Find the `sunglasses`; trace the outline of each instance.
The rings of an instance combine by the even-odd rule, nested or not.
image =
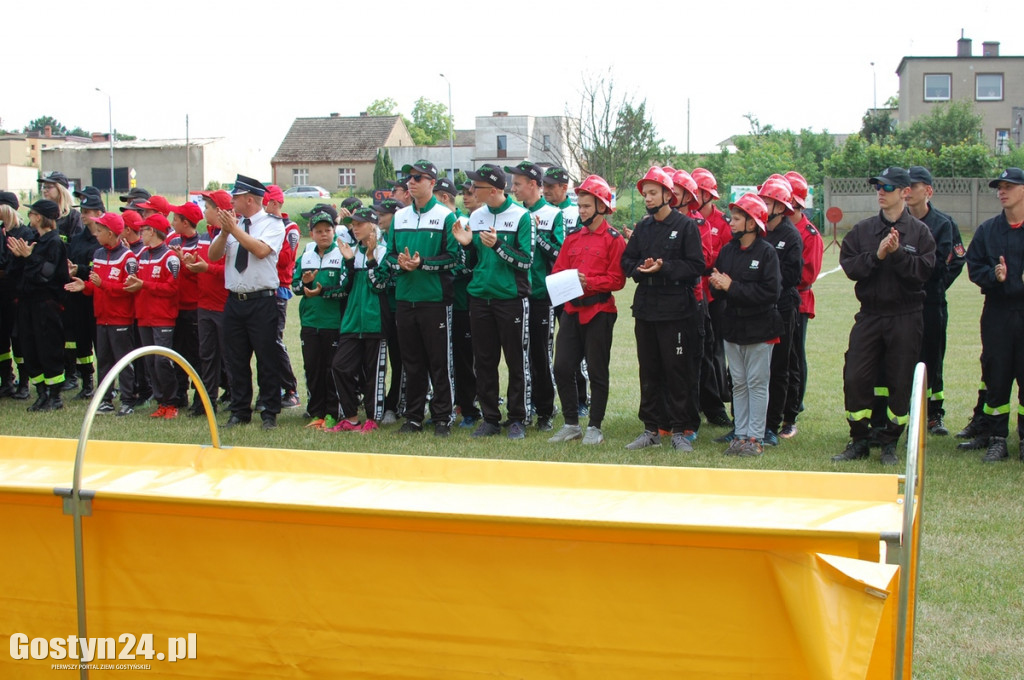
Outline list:
[[[882,191],[886,193],[890,193],[896,190],[898,188],[894,185],[890,184],[876,184],[876,191]]]
[[[410,174],[407,178],[407,182],[417,182],[423,180],[428,180],[429,178],[428,176],[420,174]]]
[[[473,191],[482,190],[486,190],[494,188],[493,186],[487,185],[482,186],[474,184],[473,187]]]

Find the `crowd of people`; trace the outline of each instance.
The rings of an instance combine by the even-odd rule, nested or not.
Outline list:
[[[67,176],[55,171],[40,178],[42,198],[28,206],[29,225],[21,224],[17,195],[0,191],[0,396],[34,400],[28,411],[60,410],[65,392],[91,399],[98,379],[136,346],[172,347],[194,365],[213,402],[231,411],[224,427],[241,426],[258,414],[265,429],[275,428],[281,409],[302,405],[283,336],[290,297],[297,297],[309,426],[331,432],[370,432],[403,419],[399,433],[448,437],[459,416],[473,438],[500,436],[520,441],[532,428],[553,442],[603,443],[617,293],[629,278],[636,282],[632,305],[639,368],[641,432],[626,449],[660,446],[664,437],[674,450],[691,451],[703,421],[732,430],[719,438],[726,455],[755,456],[795,435],[808,379],[805,343],[823,251],[822,237],[807,218],[808,182],[796,171],[772,175],[721,212],[717,182],[708,170],[652,167],[636,183],[648,214],[631,228],[616,230],[609,221],[616,202],[607,181],[593,174],[574,185],[565,169],[524,161],[514,166],[481,165],[458,187],[427,160],[404,166],[390,198],[366,207],[357,199],[318,204],[307,214],[309,244],[284,210],[283,190],[240,174],[231,191],[201,191],[202,204],[175,205],[140,188],[126,193],[120,212],[106,212],[98,189],[71,190]],[[1024,380],[1024,363],[1011,339],[1024,320],[1024,172],[1011,167],[993,182],[1005,211],[982,225],[966,252],[955,221],[931,205],[932,177],[925,167],[888,168],[868,181],[877,189],[879,214],[856,225],[842,243],[840,261],[861,305],[851,331],[844,369],[844,393],[851,440],[833,461],[864,459],[877,444],[884,464],[897,464],[896,442],[907,422],[913,366],[923,360],[929,369],[928,424],[931,434],[945,435],[942,376],[947,320],[945,293],[965,264],[987,298],[982,319],[982,383],[975,415],[962,433],[962,448],[985,448],[988,462],[1007,458],[1009,395],[1013,379]],[[102,396],[99,412],[128,416],[153,399],[153,419],[206,414],[185,373],[164,356],[150,355],[120,373],[116,389]],[[576,296],[552,305],[548,277],[569,271],[579,283]],[[503,361],[508,387],[502,399],[498,368]],[[256,356],[258,391],[253,395],[252,356]],[[564,424],[555,430],[556,396]]]

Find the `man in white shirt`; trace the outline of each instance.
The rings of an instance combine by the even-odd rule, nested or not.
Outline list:
[[[264,430],[277,428],[276,418],[281,408],[281,382],[282,368],[276,342],[276,325],[277,311],[275,296],[278,285],[277,262],[279,252],[284,240],[285,224],[283,220],[264,212],[261,201],[267,189],[258,181],[239,174],[232,192],[233,211],[220,210],[216,217],[222,230],[209,247],[209,259],[215,261],[225,258],[225,285],[229,292],[223,315],[224,336],[227,340],[225,356],[231,395],[230,409],[232,415],[224,426],[231,427],[250,422],[252,415],[252,374],[250,365],[252,354],[256,354],[258,370],[259,401],[266,406],[261,414]]]

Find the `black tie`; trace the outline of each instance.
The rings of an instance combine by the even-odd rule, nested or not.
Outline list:
[[[242,273],[247,268],[249,253],[240,243],[236,256],[235,267],[237,272]],[[242,222],[245,231],[248,235],[251,222],[250,218],[244,218]]]

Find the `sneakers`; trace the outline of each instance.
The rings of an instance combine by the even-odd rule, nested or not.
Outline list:
[[[398,431],[401,434],[418,434],[422,432],[423,428],[422,424],[409,420],[407,420]]]
[[[386,410],[381,421],[381,425],[394,425],[397,421],[397,415],[394,411],[390,410]]]
[[[295,392],[289,390],[282,398],[282,408],[294,408],[300,406],[301,402],[299,398]]]
[[[248,424],[251,422],[251,418],[243,418],[239,416],[232,414],[229,418],[221,427],[226,429]]]
[[[379,429],[378,423],[371,419],[370,419],[365,422],[360,430],[360,433],[365,434],[371,433]]]
[[[972,418],[964,428],[955,435],[956,438],[963,439],[972,439],[983,432],[981,424],[977,418]]]
[[[683,435],[691,444],[695,444],[698,436],[697,432],[693,430],[684,430]]]
[[[123,403],[118,410],[116,415],[120,417],[128,416],[134,414],[134,409],[132,405]]]
[[[434,422],[434,437],[445,438],[449,437],[451,432],[451,428],[449,424],[445,422]]]
[[[718,437],[713,440],[716,443],[730,443],[736,439],[735,429],[731,429],[730,431],[725,434]]]
[[[166,406],[164,410],[163,418],[169,420],[177,418],[178,414],[178,408],[174,406]]]
[[[473,428],[477,423],[479,419],[471,416],[464,416],[459,424],[459,428]]]
[[[638,450],[649,447],[662,445],[660,436],[657,432],[646,430],[632,442],[624,447],[628,450]]]
[[[752,437],[743,442],[737,455],[744,457],[754,457],[762,455],[764,451],[763,441]]]
[[[949,432],[945,426],[941,414],[928,419],[928,429],[931,434],[938,436],[948,436]]]
[[[1008,452],[1005,437],[998,437],[994,436],[990,438],[986,453],[981,460],[984,462],[999,462],[1008,459]]]
[[[766,430],[763,440],[763,445],[768,446],[778,446],[779,441],[778,435],[774,431],[770,430]]]
[[[325,418],[318,418],[313,420],[304,427],[307,429],[311,429],[320,430],[327,429],[324,427],[325,423]]]
[[[681,433],[672,433],[671,445],[674,450],[689,452],[693,452],[693,446],[690,439],[687,436],[686,432]]]
[[[525,425],[520,421],[514,421],[509,425],[508,432],[508,439],[513,440],[520,440],[525,439]]]
[[[719,427],[733,427],[733,422],[725,411],[719,413],[705,416],[708,424]]]
[[[342,432],[361,432],[364,426],[358,422],[353,422],[343,418],[332,427],[324,431],[333,433]]]
[[[546,441],[553,443],[560,443],[580,439],[584,437],[582,429],[578,424],[576,425],[566,424]]]
[[[733,456],[738,456],[747,442],[745,439],[734,437],[722,455]]]
[[[598,445],[604,442],[603,432],[597,427],[593,426],[587,426],[586,433],[582,441],[582,445]]]
[[[980,432],[966,441],[958,443],[956,448],[959,450],[978,450],[985,449],[989,443],[989,437],[985,434]]]
[[[553,430],[553,425],[550,417],[538,416],[536,427],[539,431],[546,432]]]
[[[471,437],[476,438],[496,436],[501,433],[501,427],[496,424],[489,423],[486,421],[480,421],[480,422],[476,429],[471,433]]]
[[[167,407],[161,405],[153,412],[150,415],[151,418],[164,418],[166,413]]]
[[[107,415],[115,413],[115,409],[112,403],[108,401],[103,401],[97,409],[96,413],[99,414]]]
[[[897,442],[890,442],[883,447],[883,451],[881,455],[881,463],[884,465],[898,465],[900,461],[896,452]]]
[[[577,409],[577,414],[580,419],[584,418],[589,416],[589,407],[587,404],[579,403]]]
[[[783,423],[783,424],[778,435],[780,438],[787,439],[793,438],[797,433],[798,431],[795,423]]]
[[[276,415],[272,414],[268,414],[264,413],[262,416],[262,424],[261,426],[262,430],[272,430],[278,427],[276,419]]]
[[[832,456],[831,460],[834,462],[842,462],[868,458],[870,451],[867,440],[849,441],[842,453]]]

